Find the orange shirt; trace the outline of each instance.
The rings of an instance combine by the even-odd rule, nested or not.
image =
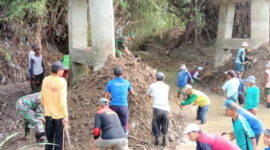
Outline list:
[[[53,118],[54,119],[59,119],[66,118],[68,117],[67,102],[67,84],[65,79],[61,77],[51,75],[46,77],[45,77],[44,81],[43,79],[42,90],[41,89],[42,96],[41,103],[44,109],[44,116],[48,116]]]

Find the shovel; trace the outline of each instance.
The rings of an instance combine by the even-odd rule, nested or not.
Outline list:
[[[70,126],[68,125],[67,124],[64,128],[64,131],[67,138],[68,148],[68,150],[72,150],[73,147],[71,143],[70,138],[69,130]]]

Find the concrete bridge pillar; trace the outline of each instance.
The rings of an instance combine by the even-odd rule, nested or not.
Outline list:
[[[109,55],[114,55],[114,23],[113,4],[113,0],[69,0],[68,16],[69,28],[69,43],[70,65],[70,74],[71,84],[75,84],[77,80],[88,75],[88,66],[92,66],[95,71],[99,69],[104,65],[106,60]],[[89,47],[88,39],[90,38],[88,34],[91,33],[91,47]]]

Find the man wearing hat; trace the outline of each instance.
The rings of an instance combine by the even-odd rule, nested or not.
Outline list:
[[[196,119],[201,121],[201,125],[202,124],[206,123],[208,110],[210,106],[211,101],[210,100],[208,96],[202,92],[197,90],[193,89],[191,85],[187,84],[184,89],[183,91],[187,96],[187,98],[183,101],[185,102],[180,103],[180,107],[183,108],[185,107],[183,106],[189,105],[194,103],[194,104],[198,105],[197,115]]]
[[[128,150],[128,142],[127,137],[122,127],[118,116],[114,111],[109,108],[109,103],[107,99],[105,98],[100,98],[98,101],[98,111],[96,112],[94,126],[94,131],[93,129],[94,137],[95,141],[90,141],[92,148],[89,149],[95,150],[98,148],[109,148],[113,147],[113,149],[120,150]]]
[[[165,83],[164,82],[165,77],[164,73],[160,72],[158,72],[157,74],[156,72],[156,77],[157,81],[151,84],[148,90],[147,94],[153,98],[153,111],[152,128],[152,132],[155,137],[155,145],[159,145],[159,138],[162,132],[163,139],[163,141],[162,145],[165,146],[166,146],[167,142],[167,134],[169,123],[169,119],[168,115],[170,111],[170,107],[168,97],[169,99],[169,86]]]
[[[190,141],[195,141],[197,145],[196,150],[240,150],[240,149],[236,144],[221,136],[210,134],[206,133],[202,131],[201,130],[198,125],[194,124],[189,124],[184,131],[185,134],[187,134]]]
[[[242,116],[242,117],[246,119],[254,133],[255,135],[257,145],[260,139],[260,137],[263,131],[263,126],[262,122],[259,118],[255,116],[251,113],[245,109],[240,107],[235,103],[231,100],[227,100],[224,105],[225,108],[228,108],[230,104],[231,105],[237,109],[237,113]]]
[[[248,46],[248,43],[247,42],[243,42],[241,45],[241,48],[239,48],[236,59],[235,64],[236,64],[235,69],[235,70],[240,72],[240,76],[242,77],[244,71],[245,57],[246,53],[245,50]]]
[[[64,68],[63,64],[59,61],[53,63],[51,67],[52,71],[52,74],[46,77],[43,81],[42,89],[41,92],[42,96],[41,103],[43,107],[45,119],[46,120],[45,127],[46,136],[49,143],[53,143],[57,145],[46,145],[46,150],[53,150],[53,146],[55,150],[62,150],[63,146],[63,128],[67,125],[68,121],[67,99],[67,85],[66,80],[62,77],[64,72]]]
[[[123,129],[124,129],[126,133],[128,129],[128,120],[129,116],[128,103],[128,94],[135,96],[135,95],[132,89],[130,82],[124,79],[122,76],[123,71],[121,67],[116,67],[115,69],[114,67],[114,72],[115,78],[107,83],[106,87],[106,91],[104,97],[108,99],[111,95],[111,99],[110,108],[117,113],[121,122]]]
[[[262,83],[262,88],[265,88],[265,91],[264,92],[266,96],[267,102],[267,108],[270,108],[270,60],[266,65],[266,69],[264,75],[264,79]]]
[[[246,82],[246,98],[244,104],[244,108],[251,112],[252,114],[256,115],[259,102],[260,96],[260,92],[259,88],[255,85],[255,79],[257,79],[253,76],[247,76],[249,77],[245,80]]]
[[[265,150],[270,150],[270,128],[269,128],[265,130],[264,131],[264,143],[267,147],[266,146]]]
[[[32,93],[39,92],[40,92],[42,84],[42,83],[44,76],[45,69],[43,61],[43,58],[41,54],[41,50],[37,45],[33,45],[32,47],[34,51],[34,54],[31,55],[29,52],[30,63],[29,65],[30,79],[32,91]]]
[[[225,107],[226,110],[226,114],[232,118],[233,127],[234,131],[232,136],[231,139],[232,140],[236,139],[237,144],[241,149],[242,150],[257,150],[256,145],[256,141],[254,133],[246,119],[240,115],[239,115],[238,111],[238,107],[236,105],[232,105],[232,104]]]
[[[178,80],[177,84],[179,89],[177,97],[180,98],[181,95],[183,95],[183,90],[186,85],[189,79],[190,80],[192,84],[194,82],[192,77],[190,73],[187,69],[186,65],[184,64],[183,63],[179,69],[180,69],[180,70],[178,74]]]

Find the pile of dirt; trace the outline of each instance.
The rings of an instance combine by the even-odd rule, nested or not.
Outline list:
[[[72,139],[75,149],[88,149],[89,145],[89,139],[93,137],[92,131],[94,122],[94,117],[97,110],[96,104],[98,99],[104,95],[104,90],[107,82],[114,78],[113,73],[113,68],[118,66],[122,67],[124,72],[123,77],[131,82],[133,89],[139,94],[134,97],[129,96],[129,109],[130,113],[129,126],[129,146],[135,149],[159,149],[158,147],[152,148],[153,144],[153,138],[151,135],[152,102],[152,100],[146,94],[148,86],[155,81],[155,76],[156,70],[155,70],[143,63],[136,62],[130,58],[115,58],[113,59],[109,59],[104,67],[99,71],[95,72],[88,78],[82,79],[78,85],[69,90],[69,106],[71,130]],[[182,128],[181,124],[181,120],[178,115],[178,120],[172,120],[170,132],[177,131],[177,135],[171,134],[170,141],[172,142],[177,139],[181,139],[181,132]],[[174,149],[175,144],[171,143],[169,148]]]

